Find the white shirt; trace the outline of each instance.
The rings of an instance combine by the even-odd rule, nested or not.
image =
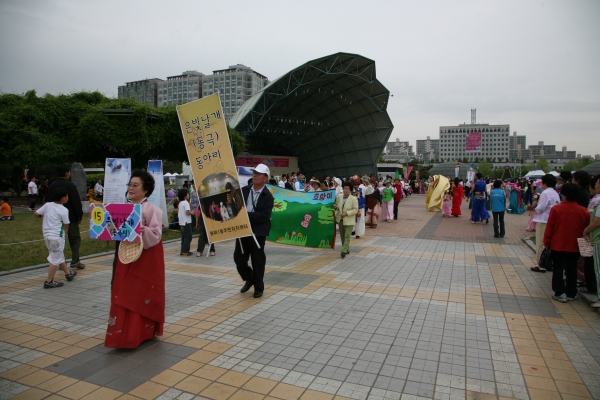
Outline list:
[[[32,195],[36,195],[38,191],[37,189],[37,185],[32,181],[30,181],[28,185],[28,194]]]
[[[96,194],[97,195],[101,195],[103,192],[103,187],[100,183],[96,183],[95,188],[94,186],[94,190]]]
[[[297,180],[294,185],[296,191],[304,191],[304,184]]]
[[[36,211],[38,214],[43,216],[43,224],[42,228],[44,237],[61,238],[64,240],[64,225],[69,225],[69,210],[62,205],[52,202],[48,202]]]
[[[246,200],[247,213],[248,212],[253,212],[254,210],[254,204],[256,204],[261,193],[265,186],[264,186],[260,189],[256,191],[255,192],[254,187],[253,185],[250,189],[249,194]]]
[[[184,200],[179,203],[178,210],[179,225],[184,226],[189,223],[190,225],[192,221],[191,216],[192,215],[187,215],[187,211],[191,211],[189,202],[186,200]]]
[[[533,219],[534,222],[547,223],[551,209],[553,206],[560,204],[560,198],[558,194],[554,188],[546,188],[542,193],[539,199],[538,204],[535,210],[536,214]]]
[[[285,188],[285,182],[284,180],[280,180],[278,184],[279,187],[284,188]]]

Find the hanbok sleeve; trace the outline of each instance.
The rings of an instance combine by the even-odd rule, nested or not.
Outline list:
[[[142,225],[146,227],[142,237],[144,244],[144,249],[147,249],[156,245],[161,241],[162,235],[162,210],[151,203],[146,202],[142,204]]]

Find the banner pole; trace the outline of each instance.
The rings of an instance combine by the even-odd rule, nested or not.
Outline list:
[[[252,236],[256,244],[258,249],[262,248],[261,247],[258,242],[256,238],[254,233],[252,233]]]

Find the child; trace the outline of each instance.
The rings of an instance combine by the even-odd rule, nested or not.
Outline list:
[[[14,218],[12,215],[12,210],[9,204],[8,203],[8,197],[4,196],[0,198],[0,221],[7,221],[14,220]]]
[[[173,203],[173,207],[174,207],[173,211],[171,211],[169,219],[170,219],[169,228],[169,229],[173,231],[180,232],[178,213],[178,210],[179,200],[175,200]]]
[[[58,267],[65,273],[65,277],[68,281],[72,281],[77,274],[76,271],[70,271],[67,267],[64,256],[65,238],[68,231],[69,223],[69,211],[62,205],[68,202],[68,191],[66,187],[57,187],[54,191],[54,197],[53,202],[47,202],[33,214],[43,219],[43,227],[42,227],[45,243],[49,251],[49,255],[47,259],[50,262],[47,279],[44,283],[44,288],[54,288],[63,286],[65,283],[55,281],[54,277]]]
[[[452,215],[452,199],[449,190],[446,190],[443,200],[442,211],[443,217],[451,217]]]
[[[535,211],[535,209],[537,206],[540,194],[536,193],[533,196],[533,200],[532,205],[527,208],[530,212],[530,216],[527,227],[527,231],[532,232],[536,231],[536,222],[534,222],[534,218],[535,218],[537,214]]]
[[[192,212],[188,201],[190,196],[188,189],[183,188],[178,190],[178,198],[180,201],[178,208],[178,213],[179,223],[182,234],[180,255],[185,256],[191,256],[190,250],[190,246],[192,238],[192,217],[191,219]]]

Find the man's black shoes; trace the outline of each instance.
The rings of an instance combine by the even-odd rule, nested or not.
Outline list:
[[[254,292],[253,296],[254,298],[258,298],[262,297],[263,293],[264,292]]]
[[[247,292],[253,285],[254,284],[250,281],[246,281],[243,287],[241,288],[240,292],[243,293]]]

